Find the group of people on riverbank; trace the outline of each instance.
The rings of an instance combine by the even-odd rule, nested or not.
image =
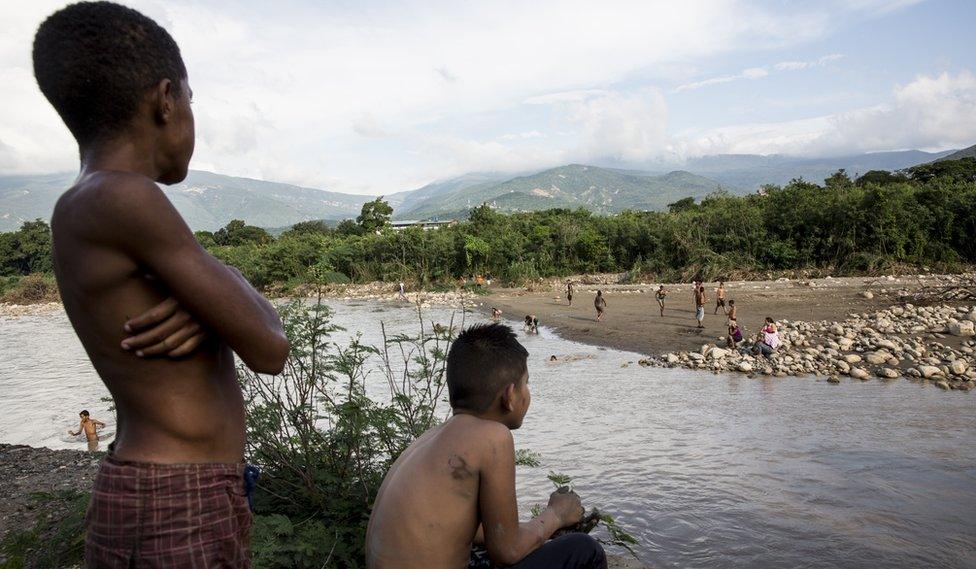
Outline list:
[[[292,349],[277,311],[239,272],[204,251],[157,184],[176,184],[186,177],[194,146],[193,96],[178,45],[161,26],[137,11],[108,1],[70,4],[43,21],[34,38],[33,63],[38,85],[77,140],[82,169],[74,185],[59,199],[52,216],[54,270],[65,309],[75,331],[117,406],[118,435],[99,466],[86,519],[85,559],[87,567],[250,567],[251,494],[257,484],[257,469],[244,463],[246,409],[233,354],[256,374],[281,374]],[[471,326],[455,339],[447,355],[446,381],[453,417],[425,432],[403,452],[389,470],[372,505],[365,542],[341,547],[364,550],[368,568],[430,567],[606,568],[605,551],[590,535],[572,532],[552,539],[556,531],[573,526],[584,515],[580,497],[564,486],[550,495],[548,505],[530,521],[519,523],[515,484],[515,452],[511,431],[520,427],[529,408],[527,352],[509,326],[493,323]],[[80,431],[97,436],[98,422],[83,412]]]
[[[715,291],[716,296],[713,315],[717,315],[720,309],[726,318],[727,333],[726,338],[727,348],[738,349],[745,339],[744,331],[738,322],[738,308],[734,299],[730,298],[724,281],[719,281]],[[755,336],[754,340],[748,348],[754,354],[768,357],[774,354],[780,343],[777,326],[773,318],[767,316],[761,329]],[[694,311],[697,329],[705,329],[704,322],[706,314],[706,306],[709,301],[704,282],[696,280],[692,285]],[[597,290],[594,300],[597,321],[602,323],[607,309],[607,300],[602,290]],[[654,297],[659,309],[660,316],[664,317],[669,290],[661,283],[654,292]],[[571,307],[574,291],[573,281],[568,281],[566,287],[567,304]]]

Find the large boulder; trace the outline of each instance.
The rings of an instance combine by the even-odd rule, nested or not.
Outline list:
[[[917,368],[923,378],[928,379],[938,376],[944,375],[941,369],[932,365],[922,365]]]
[[[955,375],[963,375],[969,367],[966,361],[962,359],[955,359],[950,365],[950,371]]]
[[[857,379],[864,380],[869,379],[869,373],[865,370],[858,367],[853,367],[849,373],[850,377]]]
[[[708,357],[714,360],[718,360],[727,357],[731,353],[730,350],[725,349],[716,347],[708,351]]]
[[[955,336],[970,337],[976,335],[976,323],[970,320],[964,320],[962,321],[950,321],[948,328],[949,333]]]

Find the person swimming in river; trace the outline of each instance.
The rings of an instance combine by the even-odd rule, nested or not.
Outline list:
[[[369,569],[487,568],[508,567],[515,569],[605,569],[607,561],[603,547],[586,533],[568,533],[550,540],[556,531],[579,522],[584,513],[580,497],[565,486],[550,494],[548,505],[530,521],[519,522],[513,431],[520,428],[530,405],[528,354],[510,327],[498,324],[478,324],[463,331],[451,345],[447,361],[446,378],[452,417],[424,433],[403,452],[387,473],[373,504],[366,535],[366,564]]]
[[[605,298],[601,290],[598,290],[596,296],[594,300],[594,306],[596,310],[597,314],[597,321],[602,321],[607,305]]]
[[[531,333],[538,334],[538,326],[539,322],[537,317],[534,315],[526,315],[524,321],[525,328],[527,332]]]
[[[491,307],[491,318],[494,322],[500,320],[502,313],[502,311],[496,307]]]
[[[117,405],[117,434],[94,479],[85,524],[85,563],[86,567],[247,567],[250,563],[251,514],[246,493],[253,487],[254,467],[244,465],[246,412],[234,354],[255,373],[280,374],[291,349],[276,309],[237,271],[206,252],[161,188],[185,180],[195,143],[195,122],[191,105],[193,93],[178,45],[166,30],[136,10],[110,2],[78,2],[58,10],[39,25],[33,43],[33,69],[37,84],[76,140],[81,172],[56,202],[50,219],[53,268],[64,309],[92,364]]]
[[[88,444],[88,450],[93,452],[98,449],[99,437],[97,431],[100,428],[107,426],[102,422],[90,417],[89,410],[83,410],[79,413],[80,423],[78,431],[68,431],[69,435],[74,436],[78,436],[84,431]]]

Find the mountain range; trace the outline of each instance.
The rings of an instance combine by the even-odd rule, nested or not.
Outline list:
[[[897,170],[936,160],[976,156],[976,146],[962,150],[931,153],[916,150],[865,154],[833,158],[801,158],[778,155],[718,155],[692,159],[678,166],[663,164],[605,164],[593,165],[573,164],[516,175],[492,172],[469,174],[432,183],[418,189],[394,193],[384,197],[394,208],[395,220],[446,219],[466,216],[470,209],[484,203],[505,212],[538,210],[556,207],[584,208],[603,214],[629,209],[662,210],[670,203],[686,197],[700,198],[719,188],[738,194],[752,193],[764,183],[783,184],[796,177],[818,182],[842,168],[852,176],[872,170]],[[234,219],[243,219],[249,224],[264,227],[286,227],[300,221],[320,219],[331,222],[357,217],[363,204],[376,196],[355,195],[192,170],[185,181],[162,189],[193,230],[216,230]],[[0,176],[0,231],[14,231],[23,221],[37,218],[48,219],[59,195],[72,184],[76,174]]]
[[[363,203],[374,197],[331,192],[287,184],[221,175],[208,172],[191,170],[183,182],[161,188],[192,229],[215,231],[233,219],[244,219],[249,224],[264,227],[289,226],[300,221],[320,219],[334,221],[358,216]],[[72,173],[34,176],[0,176],[0,231],[14,231],[23,221],[38,218],[49,219],[55,203],[62,192],[71,186],[77,175]]]

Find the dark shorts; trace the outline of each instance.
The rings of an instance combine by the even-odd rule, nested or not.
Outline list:
[[[85,559],[87,567],[112,568],[147,567],[155,568],[186,567],[203,568],[222,567],[250,567],[249,538],[251,519],[243,478],[244,464],[192,464],[166,465],[118,461],[110,456],[104,459],[96,477],[86,521]]]
[[[581,533],[569,533],[553,539],[549,541],[517,563],[508,567],[512,569],[606,569],[607,565],[605,553],[601,545],[589,535]],[[476,547],[472,551],[467,569],[493,569],[497,567],[490,559],[484,548]]]
[[[724,299],[717,299],[717,306],[721,306],[722,307],[726,306],[726,300]]]

